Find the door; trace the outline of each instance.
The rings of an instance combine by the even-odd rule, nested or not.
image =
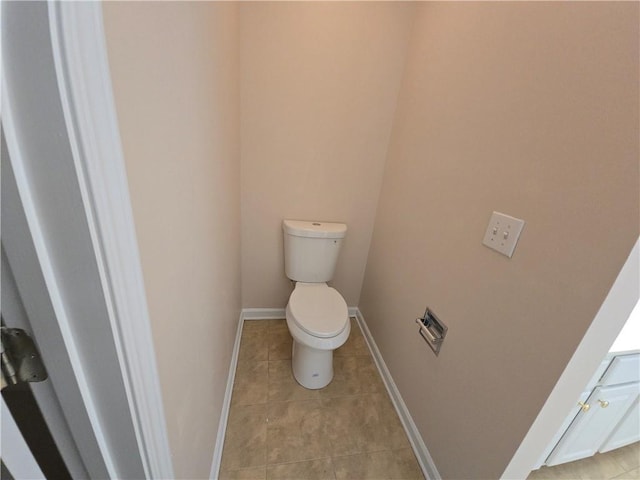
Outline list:
[[[45,478],[35,459],[26,443],[3,398],[0,408],[0,422],[2,425],[0,442],[1,474],[1,480],[22,479],[38,479]]]
[[[588,457],[594,455],[604,443],[615,427],[624,416],[638,395],[638,383],[599,387],[594,389],[587,402],[590,406],[589,411],[579,413],[546,462],[548,466],[556,465]]]
[[[54,478],[62,480],[71,478],[68,470],[30,386],[34,382],[46,382],[46,372],[40,361],[40,357],[30,336],[22,329],[5,327],[2,318],[2,414],[2,441],[3,449],[2,456],[7,472],[3,473],[3,478]],[[44,401],[52,402],[47,396]]]
[[[635,442],[640,441],[640,383],[636,383],[636,398],[635,402],[616,427],[610,437],[606,440],[605,444],[600,447],[599,452],[603,453],[608,451],[628,445]]]
[[[55,318],[39,268],[35,252],[28,236],[28,228],[18,193],[4,134],[0,136],[2,181],[0,204],[2,239],[0,243],[1,288],[1,313],[3,326],[22,329],[33,338],[40,351],[39,341],[34,338],[34,325],[44,337],[44,345],[48,351],[43,358],[46,368],[48,360],[60,365],[66,355],[57,337],[51,330],[43,330],[41,324],[48,319]],[[46,473],[47,478],[89,478],[89,474],[82,459],[65,413],[60,404],[61,400],[68,401],[75,391],[71,382],[72,371],[58,372],[41,382],[8,386],[2,390],[3,406],[9,409],[5,413],[15,422],[33,451],[41,470]],[[68,409],[67,414],[75,413],[71,421],[80,437],[85,439],[84,453],[91,453],[87,437],[90,426],[85,422],[84,431],[78,426],[81,415],[76,401],[74,409]],[[106,470],[93,465],[91,471],[95,474],[106,475]],[[59,396],[52,383],[54,378],[60,383],[58,389],[64,391],[63,396]],[[64,369],[69,363],[62,363]]]

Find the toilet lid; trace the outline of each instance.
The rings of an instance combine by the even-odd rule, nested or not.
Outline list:
[[[348,321],[348,311],[346,303],[340,293],[325,284],[308,284],[298,283],[289,300],[289,306],[293,319],[298,326],[311,335],[324,338],[338,335],[345,327]]]

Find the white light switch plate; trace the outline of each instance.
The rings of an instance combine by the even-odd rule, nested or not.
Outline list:
[[[483,244],[510,258],[512,257],[521,232],[525,224],[524,220],[519,219],[511,216],[493,211],[483,240]]]

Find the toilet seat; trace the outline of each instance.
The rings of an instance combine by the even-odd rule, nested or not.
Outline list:
[[[288,309],[295,324],[311,336],[322,338],[330,338],[339,335],[349,323],[348,309],[345,301],[338,291],[324,283],[306,283],[298,282],[289,299]]]

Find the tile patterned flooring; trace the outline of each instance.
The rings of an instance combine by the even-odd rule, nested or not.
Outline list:
[[[592,457],[551,467],[543,467],[530,473],[527,480],[565,480],[569,479],[582,480],[619,480],[640,479],[640,442],[635,443],[603,454],[597,454]]]
[[[351,319],[351,333],[347,342],[334,352],[334,380],[321,390],[307,390],[296,383],[291,372],[291,350],[292,340],[284,320],[244,321],[236,375],[221,464],[220,479],[333,479],[420,479],[424,478],[393,406],[380,377],[355,319]]]

